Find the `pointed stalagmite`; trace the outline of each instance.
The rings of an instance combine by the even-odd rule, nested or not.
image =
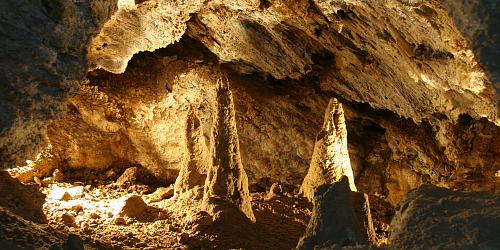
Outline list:
[[[338,102],[336,98],[332,98],[329,103],[325,115],[324,123],[322,129],[317,136],[313,154],[309,170],[302,184],[300,192],[311,201],[313,200],[315,189],[321,185],[326,184],[331,184],[340,180],[343,175],[347,176],[349,180],[349,186],[352,191],[357,191],[354,183],[354,179],[347,148],[347,132],[342,104]]]
[[[197,117],[192,107],[191,106],[188,110],[185,133],[185,143],[186,147],[185,160],[174,185],[175,195],[179,197],[200,199],[203,197],[203,193],[206,176],[207,171],[212,164],[209,155],[208,149],[206,145],[200,121]]]
[[[251,198],[249,194],[248,183],[248,178],[242,164],[239,149],[239,142],[236,125],[236,120],[232,95],[227,82],[223,82],[222,79],[217,82],[216,92],[215,111],[213,118],[211,141],[210,150],[213,160],[213,164],[208,171],[205,186],[203,201],[204,208],[210,213],[214,214],[220,210],[227,203],[235,205],[247,216],[250,221],[255,222],[255,218],[251,206]]]

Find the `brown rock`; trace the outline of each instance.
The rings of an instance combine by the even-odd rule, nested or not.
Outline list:
[[[157,202],[170,197],[174,195],[174,187],[172,186],[168,186],[170,187],[161,187],[157,188],[155,192],[147,196],[151,197],[150,198],[152,202]]]
[[[114,224],[119,225],[125,224],[126,222],[125,218],[121,217],[116,217],[118,218],[114,218],[113,221]]]
[[[369,199],[367,194],[359,192],[352,192],[353,206],[355,214],[357,218],[358,223],[368,243],[368,244],[379,245],[376,235],[372,218],[371,213]]]
[[[283,186],[279,183],[273,183],[268,193],[267,194],[265,199],[268,200],[272,199],[273,197],[278,196],[283,194]]]
[[[59,169],[55,169],[52,175],[52,178],[54,182],[64,182],[64,175]]]
[[[185,135],[186,152],[185,159],[175,183],[175,194],[182,197],[200,199],[203,197],[203,190],[205,182],[207,169],[212,165],[202,128],[200,122],[191,106],[188,111],[186,124]]]
[[[134,218],[139,217],[141,216],[144,210],[148,207],[141,197],[133,194],[129,194],[119,199],[118,203],[115,207],[114,214],[115,218],[118,217],[125,217],[125,216]]]
[[[178,237],[178,242],[181,244],[186,244],[189,240],[189,234],[184,232],[179,236]]]
[[[322,129],[317,136],[313,154],[309,170],[305,178],[301,187],[300,192],[311,201],[313,198],[316,188],[323,184],[331,184],[339,180],[343,176],[347,176],[349,180],[349,185],[352,191],[357,191],[356,187],[354,183],[354,179],[347,148],[347,132],[342,104],[338,102],[336,98],[332,98],[326,110]]]
[[[138,170],[137,167],[129,167],[131,168],[127,168],[124,172],[118,179],[116,182],[118,184],[125,184],[130,183],[128,184],[135,183],[137,179]]]
[[[211,152],[213,159],[213,164],[208,171],[205,187],[203,201],[203,206],[209,213],[214,214],[220,209],[220,205],[228,202],[235,205],[247,216],[250,221],[255,222],[256,220],[251,207],[251,199],[248,188],[248,178],[242,164],[239,149],[239,143],[232,93],[229,89],[228,81],[224,82],[219,78],[216,90],[217,93],[211,139]]]
[[[44,178],[42,181],[43,186],[47,187],[49,185],[54,183],[54,179],[51,177],[47,177],[48,178]]]
[[[66,213],[62,215],[61,218],[64,224],[68,226],[74,226],[75,224],[75,220],[74,216]]]
[[[315,193],[313,213],[305,234],[300,240],[296,248],[298,250],[306,250],[315,249],[315,246],[325,246],[325,242],[330,246],[334,244],[338,244],[342,246],[353,246],[359,244],[366,244],[367,242],[363,232],[359,225],[354,209],[352,201],[352,196],[348,179],[345,175],[340,181],[333,184],[324,184],[317,188]]]
[[[406,194],[396,208],[396,212],[391,222],[388,243],[395,249],[409,249],[417,246],[421,249],[500,249],[500,239],[497,234],[500,226],[500,190],[494,191],[473,191],[467,192],[453,191],[445,188],[428,185],[424,185],[410,191]]]

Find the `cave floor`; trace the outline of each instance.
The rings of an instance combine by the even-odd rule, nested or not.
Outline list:
[[[85,249],[290,249],[296,246],[299,239],[304,233],[311,215],[312,204],[305,199],[289,193],[284,193],[270,197],[266,192],[251,192],[253,210],[257,220],[255,224],[222,216],[210,216],[199,208],[200,204],[197,200],[180,199],[176,197],[158,198],[153,191],[158,189],[139,183],[118,185],[113,181],[90,184],[79,181],[57,182],[40,187],[39,191],[47,196],[41,208],[46,219],[43,224],[21,218],[21,210],[37,209],[25,204],[17,205],[16,209],[7,209],[0,207],[0,221],[2,225],[0,237],[6,249],[58,249],[67,238],[69,234],[78,235],[83,241]],[[126,217],[122,220],[117,221],[113,214],[119,198],[127,194],[135,194],[141,196],[148,206],[139,216],[132,218]],[[11,190],[16,193],[20,190]]]

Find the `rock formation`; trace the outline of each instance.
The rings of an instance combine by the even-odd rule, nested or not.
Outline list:
[[[213,215],[220,209],[219,205],[227,203],[236,205],[248,218],[252,223],[256,220],[252,210],[250,197],[248,187],[248,179],[241,160],[235,113],[232,94],[229,88],[228,82],[221,79],[217,82],[216,93],[215,110],[211,138],[210,151],[212,155],[213,165],[208,170],[205,186],[203,201],[203,207]]]
[[[341,246],[354,246],[358,244],[362,245],[367,244],[367,240],[360,227],[354,209],[352,197],[348,178],[343,176],[339,181],[333,184],[325,184],[318,187],[315,192],[313,213],[305,234],[300,240],[296,248],[298,250],[303,250],[316,249],[315,246],[326,246],[337,244]]]
[[[207,170],[211,168],[212,163],[212,159],[209,154],[205,141],[205,139],[201,125],[199,120],[194,112],[193,108],[189,107],[187,116],[185,138],[186,151],[185,162],[181,169],[174,185],[176,195],[188,198],[190,197],[200,199],[203,197],[204,187]]]
[[[77,91],[79,85],[83,80],[87,71],[86,56],[88,43],[95,34],[99,33],[104,24],[113,14],[117,10],[116,1],[82,1],[78,2],[68,1],[27,1],[8,0],[0,2],[0,26],[3,36],[0,40],[0,59],[1,63],[0,72],[0,166],[7,167],[24,162],[29,159],[33,159],[44,149],[47,144],[45,136],[47,124],[64,116],[67,104]]]
[[[369,199],[367,194],[359,192],[351,192],[352,196],[352,201],[355,214],[359,225],[363,234],[369,245],[380,245],[381,242],[377,240],[373,223],[372,218]]]
[[[405,249],[414,246],[424,249],[438,248],[449,249],[500,249],[500,241],[497,236],[500,225],[500,191],[493,192],[489,191],[461,192],[429,185],[424,185],[416,189],[412,190],[406,194],[396,208],[396,213],[392,221],[388,243],[394,249]]]
[[[311,201],[313,199],[316,188],[324,184],[331,184],[340,180],[343,176],[347,176],[349,180],[349,186],[352,191],[357,191],[354,181],[354,177],[350,163],[349,154],[347,148],[347,133],[343,108],[341,104],[334,97],[330,101],[326,111],[323,126],[316,138],[316,141],[310,167],[301,187],[300,192]]]
[[[263,181],[297,186],[315,179],[303,180],[309,168],[318,158],[311,156],[329,99],[336,97],[343,105],[349,139],[347,148],[357,190],[378,197],[395,207],[406,192],[423,184],[433,184],[457,190],[497,190],[500,186],[500,132],[497,103],[500,99],[498,51],[499,5],[497,1],[349,0],[261,0],[208,1],[124,0],[115,1],[92,0],[67,1],[57,0],[5,0],[0,3],[0,156],[0,168],[25,167],[23,182],[39,181],[57,169],[68,173],[76,169],[91,169],[104,173],[110,168],[142,167],[171,183],[185,163],[188,148],[184,141],[186,109],[191,105],[196,111],[205,137],[210,134],[213,118],[214,86],[222,70],[232,84],[236,110],[232,124],[237,124],[241,151],[235,163],[244,163],[249,182],[253,184]]]
[[[500,4],[496,1],[492,0],[470,1],[460,0],[458,1],[448,0],[441,1],[448,10],[451,17],[455,20],[457,27],[467,40],[470,47],[492,84],[495,90],[496,103],[500,103],[500,65],[497,60],[500,56],[500,37],[497,35],[500,31]]]

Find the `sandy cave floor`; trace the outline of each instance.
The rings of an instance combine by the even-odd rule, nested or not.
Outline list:
[[[233,221],[224,218],[232,218],[216,215],[212,217],[199,209],[199,201],[180,199],[173,197],[160,197],[171,194],[171,188],[156,188],[139,183],[116,184],[116,181],[105,180],[85,182],[85,180],[71,180],[67,182],[55,182],[48,184],[46,180],[40,187],[34,184],[29,185],[31,191],[22,190],[21,194],[32,193],[38,188],[45,200],[41,208],[46,218],[38,223],[23,219],[21,211],[33,209],[29,201],[12,205],[10,210],[0,207],[0,221],[2,225],[0,237],[3,243],[0,249],[56,249],[51,246],[60,246],[67,238],[69,234],[77,234],[83,241],[86,249],[290,249],[296,246],[299,239],[304,233],[311,215],[312,205],[305,199],[289,193],[274,194],[269,200],[269,194],[265,192],[251,192],[253,210],[258,222],[254,224],[238,220]],[[148,206],[137,218],[115,219],[114,214],[119,198],[128,194],[135,194],[141,196]],[[10,185],[11,189],[18,189],[21,185]],[[78,176],[92,176],[92,173],[83,173]],[[3,176],[3,185],[8,177]],[[33,218],[41,216],[31,213]],[[16,194],[19,190],[11,190]],[[1,204],[10,204],[8,201]]]
[[[20,173],[0,171],[0,188],[4,193],[0,198],[0,249],[61,249],[61,245],[68,240],[68,235],[75,234],[81,238],[86,249],[293,249],[303,235],[311,217],[312,205],[307,199],[297,195],[298,189],[282,184],[253,186],[251,189],[252,205],[257,222],[253,224],[230,209],[212,216],[200,209],[200,202],[192,199],[183,199],[173,196],[173,185],[163,185],[153,182],[146,185],[133,175],[127,176],[124,169],[115,168],[103,173],[93,170],[81,170],[63,173],[56,170],[53,176],[41,180],[34,178],[35,182],[24,184],[14,177]],[[133,194],[140,196],[147,206],[137,217],[116,217],[120,198]],[[386,242],[390,216],[386,218],[384,204],[370,198],[372,214],[380,243]]]

